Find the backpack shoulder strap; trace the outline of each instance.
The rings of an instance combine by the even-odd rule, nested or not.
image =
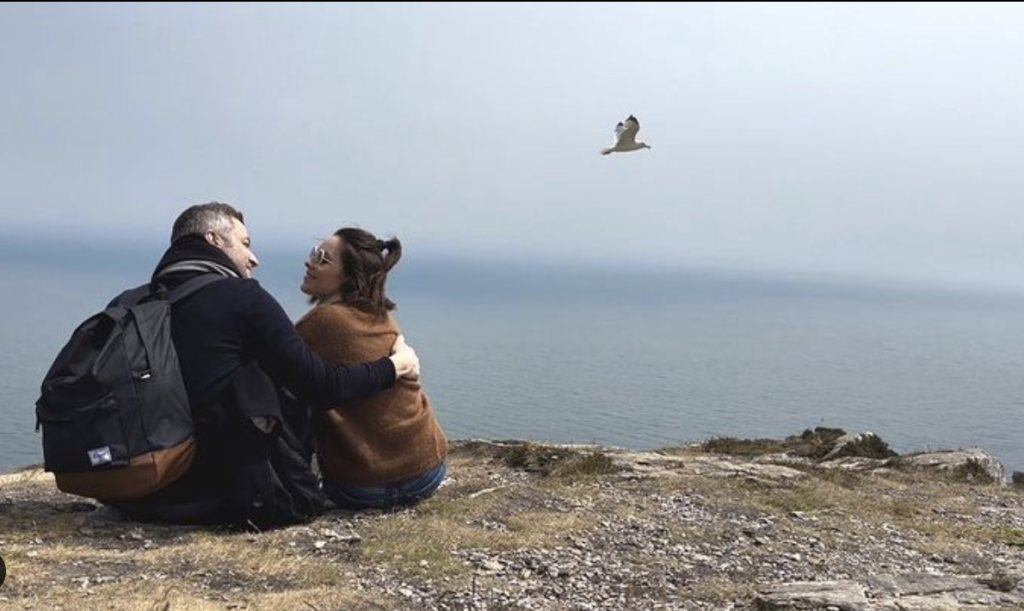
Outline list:
[[[132,289],[126,290],[116,297],[108,304],[107,309],[114,308],[128,308],[137,304],[146,298],[150,295],[150,286],[148,283]]]
[[[204,287],[210,284],[227,277],[214,273],[204,273],[190,279],[166,294],[166,299],[169,304],[173,305],[178,302]]]

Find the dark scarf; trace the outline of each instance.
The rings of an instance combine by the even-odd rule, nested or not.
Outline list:
[[[188,235],[180,238],[173,243],[165,253],[157,265],[153,275],[154,280],[159,276],[165,273],[190,272],[212,272],[227,276],[242,277],[241,273],[227,255],[220,248],[208,243],[202,236]]]

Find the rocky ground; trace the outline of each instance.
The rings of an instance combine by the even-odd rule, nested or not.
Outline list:
[[[454,445],[448,480],[436,497],[410,510],[354,514],[334,510],[311,524],[261,533],[133,523],[91,501],[61,494],[38,468],[0,476],[0,555],[7,561],[7,581],[0,589],[0,609],[181,611],[223,609],[312,610],[456,610],[859,609],[1024,609],[1024,489],[1004,484],[1001,466],[981,450],[896,456],[874,435],[841,436],[841,431],[821,429],[783,440],[713,440],[702,445],[651,452],[513,442],[462,441]]]

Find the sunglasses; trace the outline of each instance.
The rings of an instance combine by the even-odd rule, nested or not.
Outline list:
[[[318,268],[330,264],[334,263],[334,262],[323,248],[319,246],[314,246],[311,250],[308,256],[308,259],[311,265]]]

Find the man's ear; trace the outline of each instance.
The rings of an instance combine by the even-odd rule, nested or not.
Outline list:
[[[215,231],[210,230],[204,233],[205,240],[210,244],[219,247],[221,244],[221,238]]]

